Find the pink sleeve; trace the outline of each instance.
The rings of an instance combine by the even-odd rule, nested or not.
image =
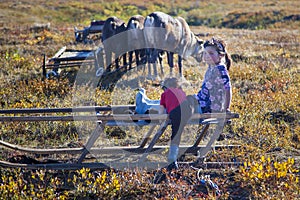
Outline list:
[[[160,101],[160,105],[165,106],[163,107],[167,107],[165,105],[165,97],[164,93],[162,93]]]

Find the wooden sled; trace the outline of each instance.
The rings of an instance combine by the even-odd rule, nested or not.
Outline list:
[[[98,69],[102,62],[100,58],[103,52],[101,46],[97,49],[93,50],[81,50],[69,49],[65,46],[64,46],[52,57],[47,60],[45,54],[43,60],[42,69],[43,77],[47,78],[54,77],[60,77],[61,75],[61,70],[68,68],[77,68],[77,70],[82,66],[95,68]]]
[[[168,163],[159,161],[153,162],[146,159],[150,154],[159,153],[166,150],[169,146],[160,146],[156,143],[170,124],[167,114],[117,114],[112,111],[117,110],[129,110],[134,111],[135,105],[121,106],[91,106],[68,108],[43,108],[21,109],[12,109],[0,110],[0,121],[5,122],[13,122],[60,121],[91,121],[96,123],[96,127],[90,135],[86,143],[83,147],[75,148],[58,148],[46,149],[28,148],[8,143],[4,141],[0,141],[0,146],[7,149],[28,154],[36,154],[40,155],[45,154],[62,154],[79,155],[78,159],[71,161],[59,161],[56,163],[39,163],[31,164],[13,163],[6,161],[0,161],[0,166],[7,167],[17,167],[33,169],[41,168],[48,169],[76,169],[84,167],[89,168],[104,168],[117,166],[119,168],[141,167],[154,168],[166,166]],[[232,148],[236,145],[214,145],[214,143],[219,137],[225,125],[232,119],[240,117],[237,113],[206,113],[204,114],[193,114],[188,124],[202,124],[203,128],[199,132],[193,144],[189,146],[180,145],[180,152],[183,154],[193,154],[198,155],[198,158],[204,158],[212,148]],[[122,127],[139,126],[149,126],[149,130],[144,134],[143,138],[138,146],[127,146],[111,147],[95,148],[94,145],[99,136],[105,133],[105,127],[112,127],[114,126]],[[87,154],[97,154],[101,155],[108,154],[122,154],[130,156],[133,155],[139,155],[137,159],[133,161],[123,162],[116,161],[110,162],[85,162]],[[200,145],[200,144],[212,124],[216,126],[212,135],[206,145]],[[80,116],[75,114],[80,112]],[[150,124],[147,120],[151,120]]]

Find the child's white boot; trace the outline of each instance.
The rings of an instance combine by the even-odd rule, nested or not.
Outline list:
[[[170,163],[168,167],[168,170],[177,169],[178,169],[177,159],[179,150],[179,146],[177,145],[171,144],[170,146],[168,158],[168,163]]]

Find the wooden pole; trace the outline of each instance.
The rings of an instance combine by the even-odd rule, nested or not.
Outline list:
[[[125,109],[127,108],[131,110],[135,109],[135,105],[121,105],[119,106],[86,106],[78,107],[54,108],[23,108],[17,109],[19,108],[13,109],[6,109],[0,110],[0,114],[22,114],[41,113],[61,113],[83,112],[94,112],[107,111],[111,111],[115,109],[123,108]]]
[[[53,116],[46,116],[48,115],[42,116],[0,116],[0,121],[6,121],[10,122],[15,121],[117,121],[130,122],[134,123],[134,121],[139,120],[164,120],[168,119],[168,115],[166,114],[133,114],[135,115],[127,114],[112,114],[106,115],[102,114],[98,115],[94,114],[96,115],[65,115],[61,116],[57,115]],[[232,114],[228,115],[220,113],[207,113],[205,114],[196,114],[192,115],[191,120],[198,119],[210,119],[208,118],[224,119],[239,118],[238,114]]]

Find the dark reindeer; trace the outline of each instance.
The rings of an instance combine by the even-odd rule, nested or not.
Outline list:
[[[133,15],[129,20],[127,24],[127,33],[129,56],[129,67],[131,70],[132,66],[133,59],[133,55],[135,52],[136,65],[138,66],[144,63],[143,59],[145,55],[145,44],[143,32],[144,27],[144,23],[145,17],[144,17],[140,15]]]
[[[117,69],[120,67],[119,62],[119,57],[122,56],[123,58],[123,65],[126,65],[126,55],[127,39],[126,34],[121,34],[126,31],[126,25],[123,20],[120,19],[114,16],[113,16],[106,19],[103,27],[102,34],[102,42],[104,47],[106,60],[106,67],[109,72],[112,61],[112,53],[115,53],[115,64]]]
[[[144,24],[144,34],[146,46],[149,48],[147,52],[148,62],[148,67],[150,77],[151,75],[151,68],[150,64],[153,63],[154,75],[157,75],[156,62],[158,57],[162,51],[167,51],[168,63],[170,67],[170,73],[172,73],[173,65],[173,55],[178,53],[178,59],[179,75],[182,76],[182,59],[185,59],[190,56],[194,57],[198,62],[201,62],[202,48],[203,41],[197,38],[194,34],[190,29],[186,21],[182,17],[178,17],[174,18],[169,15],[162,12],[154,12],[146,17]]]

